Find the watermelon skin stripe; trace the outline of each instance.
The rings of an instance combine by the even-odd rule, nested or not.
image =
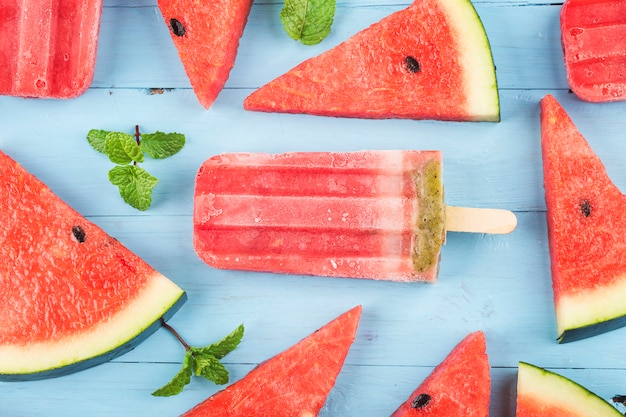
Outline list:
[[[626,294],[626,275],[621,277],[612,285],[603,287],[593,290],[587,290],[583,293],[575,295],[564,295],[560,297],[559,302],[556,306],[556,310],[558,330],[558,341],[562,343],[570,342],[597,335],[626,326],[626,303],[624,303],[624,294]],[[592,303],[591,300],[600,300]]]
[[[626,304],[623,299],[626,292],[626,267],[623,260],[626,256],[626,244],[622,237],[626,228],[626,219],[623,208],[626,204],[626,198],[610,179],[602,162],[589,145],[563,108],[552,95],[546,95],[541,102],[541,138],[549,246],[557,330],[557,340],[562,343],[574,341],[593,336],[626,325]]]
[[[580,417],[624,417],[618,410],[602,398],[575,382],[563,376],[548,370],[523,362],[519,362],[518,371],[516,417],[550,417],[557,416]]]
[[[82,340],[77,341],[68,339],[50,343],[39,343],[27,346],[12,345],[6,346],[0,346],[0,380],[9,382],[38,380],[58,377],[77,372],[102,364],[131,351],[161,327],[161,317],[166,321],[174,315],[187,300],[186,292],[180,292],[179,298],[175,300],[174,304],[169,304],[170,300],[163,300],[162,310],[151,311],[152,321],[147,327],[139,325],[128,333],[124,335],[110,335],[117,325],[123,325],[147,313],[141,309],[150,304],[141,299],[137,300],[126,314],[114,318],[115,323],[97,328],[83,336]],[[157,283],[154,287],[171,286],[171,282],[159,274],[152,279]],[[95,346],[101,349],[86,354],[79,349],[85,346]],[[103,338],[110,338],[111,342],[110,346],[100,346]],[[168,292],[177,290],[169,287]],[[134,331],[140,332],[133,336]]]
[[[480,18],[469,0],[416,0],[409,7],[389,15],[334,47],[301,63],[287,72],[256,90],[244,100],[244,109],[252,111],[302,113],[322,116],[382,119],[389,118],[500,122],[500,110],[497,80],[489,42]],[[419,64],[419,70],[410,70],[406,63],[410,57]]]
[[[0,239],[0,380],[31,380],[63,375],[102,363],[131,350],[159,327],[161,317],[168,318],[187,300],[184,291],[95,224],[87,220],[58,197],[42,182],[5,154],[0,152]]]

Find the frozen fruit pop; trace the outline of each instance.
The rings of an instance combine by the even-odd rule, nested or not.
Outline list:
[[[98,35],[102,10],[102,0],[85,1],[81,0],[3,0],[0,6],[0,95],[47,98],[72,98],[84,93],[92,82],[96,59]]]
[[[444,203],[441,165],[442,157],[440,151],[362,151],[343,153],[316,152],[276,154],[234,153],[217,155],[204,162],[197,174],[194,198],[194,247],[200,258],[210,265],[218,268],[328,276],[413,281],[435,281],[437,276],[441,246],[445,242],[447,218],[452,213],[450,224],[463,225],[454,221],[457,208],[447,208]],[[508,231],[515,227],[515,218],[509,211],[487,210],[487,216],[507,223]]]
[[[560,15],[561,40],[568,83],[571,89],[580,99],[591,102],[606,102],[626,100],[626,0],[568,0],[563,3]]]

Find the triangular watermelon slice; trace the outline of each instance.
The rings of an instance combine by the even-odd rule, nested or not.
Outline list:
[[[44,184],[5,154],[0,152],[0,271],[0,380],[25,380],[59,376],[101,363],[130,350],[160,327],[160,318],[168,319],[185,301],[186,295],[179,287],[157,272],[116,240],[68,206]]]
[[[567,342],[591,336],[626,325],[626,240],[624,236],[626,232],[626,198],[610,179],[601,161],[578,130],[570,118],[554,97],[548,95],[541,100],[541,130],[545,194],[554,299],[559,342]]]
[[[563,376],[528,363],[520,362],[518,368],[517,397],[516,417],[558,417],[562,416],[573,417],[624,417],[619,411],[605,400],[573,381]]]
[[[244,100],[244,108],[248,110],[273,112],[304,113],[327,116],[371,118],[401,118],[467,121],[500,121],[498,92],[494,66],[488,39],[480,19],[469,0],[416,0],[409,7],[390,15],[353,36],[341,44],[315,57],[309,59],[254,92]]]
[[[491,382],[490,375],[490,368],[486,351],[486,340],[483,332],[477,331],[466,336],[435,369],[398,409],[393,413],[391,417],[432,416],[445,416],[488,417],[489,411]]]
[[[334,384],[355,337],[362,308],[357,306],[343,314],[289,348],[257,366],[243,378],[215,394],[185,413],[183,417],[211,416],[248,417],[317,416]]]
[[[206,108],[210,108],[225,84],[234,65],[240,40],[246,24],[253,0],[210,0],[206,1],[184,0],[158,0],[158,6],[170,31],[171,36],[192,87],[200,103]]]

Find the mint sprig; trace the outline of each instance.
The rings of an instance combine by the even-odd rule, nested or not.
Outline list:
[[[134,136],[126,133],[96,129],[90,130],[87,135],[88,142],[95,150],[108,156],[109,160],[117,165],[108,172],[109,181],[119,188],[120,195],[126,203],[139,210],[146,210],[151,206],[153,189],[157,184],[159,180],[137,164],[144,162],[146,155],[155,159],[162,159],[170,157],[180,151],[185,146],[185,135],[178,133],[165,133],[158,131],[154,133],[141,134],[137,125]]]
[[[330,34],[336,8],[336,0],[284,0],[284,6],[280,13],[280,18],[284,28],[287,33],[292,39],[297,40],[306,45],[314,45],[319,43]]]
[[[173,378],[166,384],[152,393],[155,396],[170,396],[179,394],[190,381],[193,375],[205,378],[219,385],[227,384],[229,380],[229,372],[219,360],[232,351],[239,345],[244,333],[244,326],[240,325],[232,332],[221,340],[208,346],[200,347],[193,347],[188,345],[173,328],[163,321],[163,326],[173,333],[185,348],[185,354],[181,368]]]

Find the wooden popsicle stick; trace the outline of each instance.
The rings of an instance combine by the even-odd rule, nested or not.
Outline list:
[[[461,232],[499,234],[507,234],[512,232],[516,227],[517,223],[517,219],[514,213],[508,210],[501,209],[479,208],[475,208],[451,206],[446,206],[446,210],[445,223],[446,231]]]

